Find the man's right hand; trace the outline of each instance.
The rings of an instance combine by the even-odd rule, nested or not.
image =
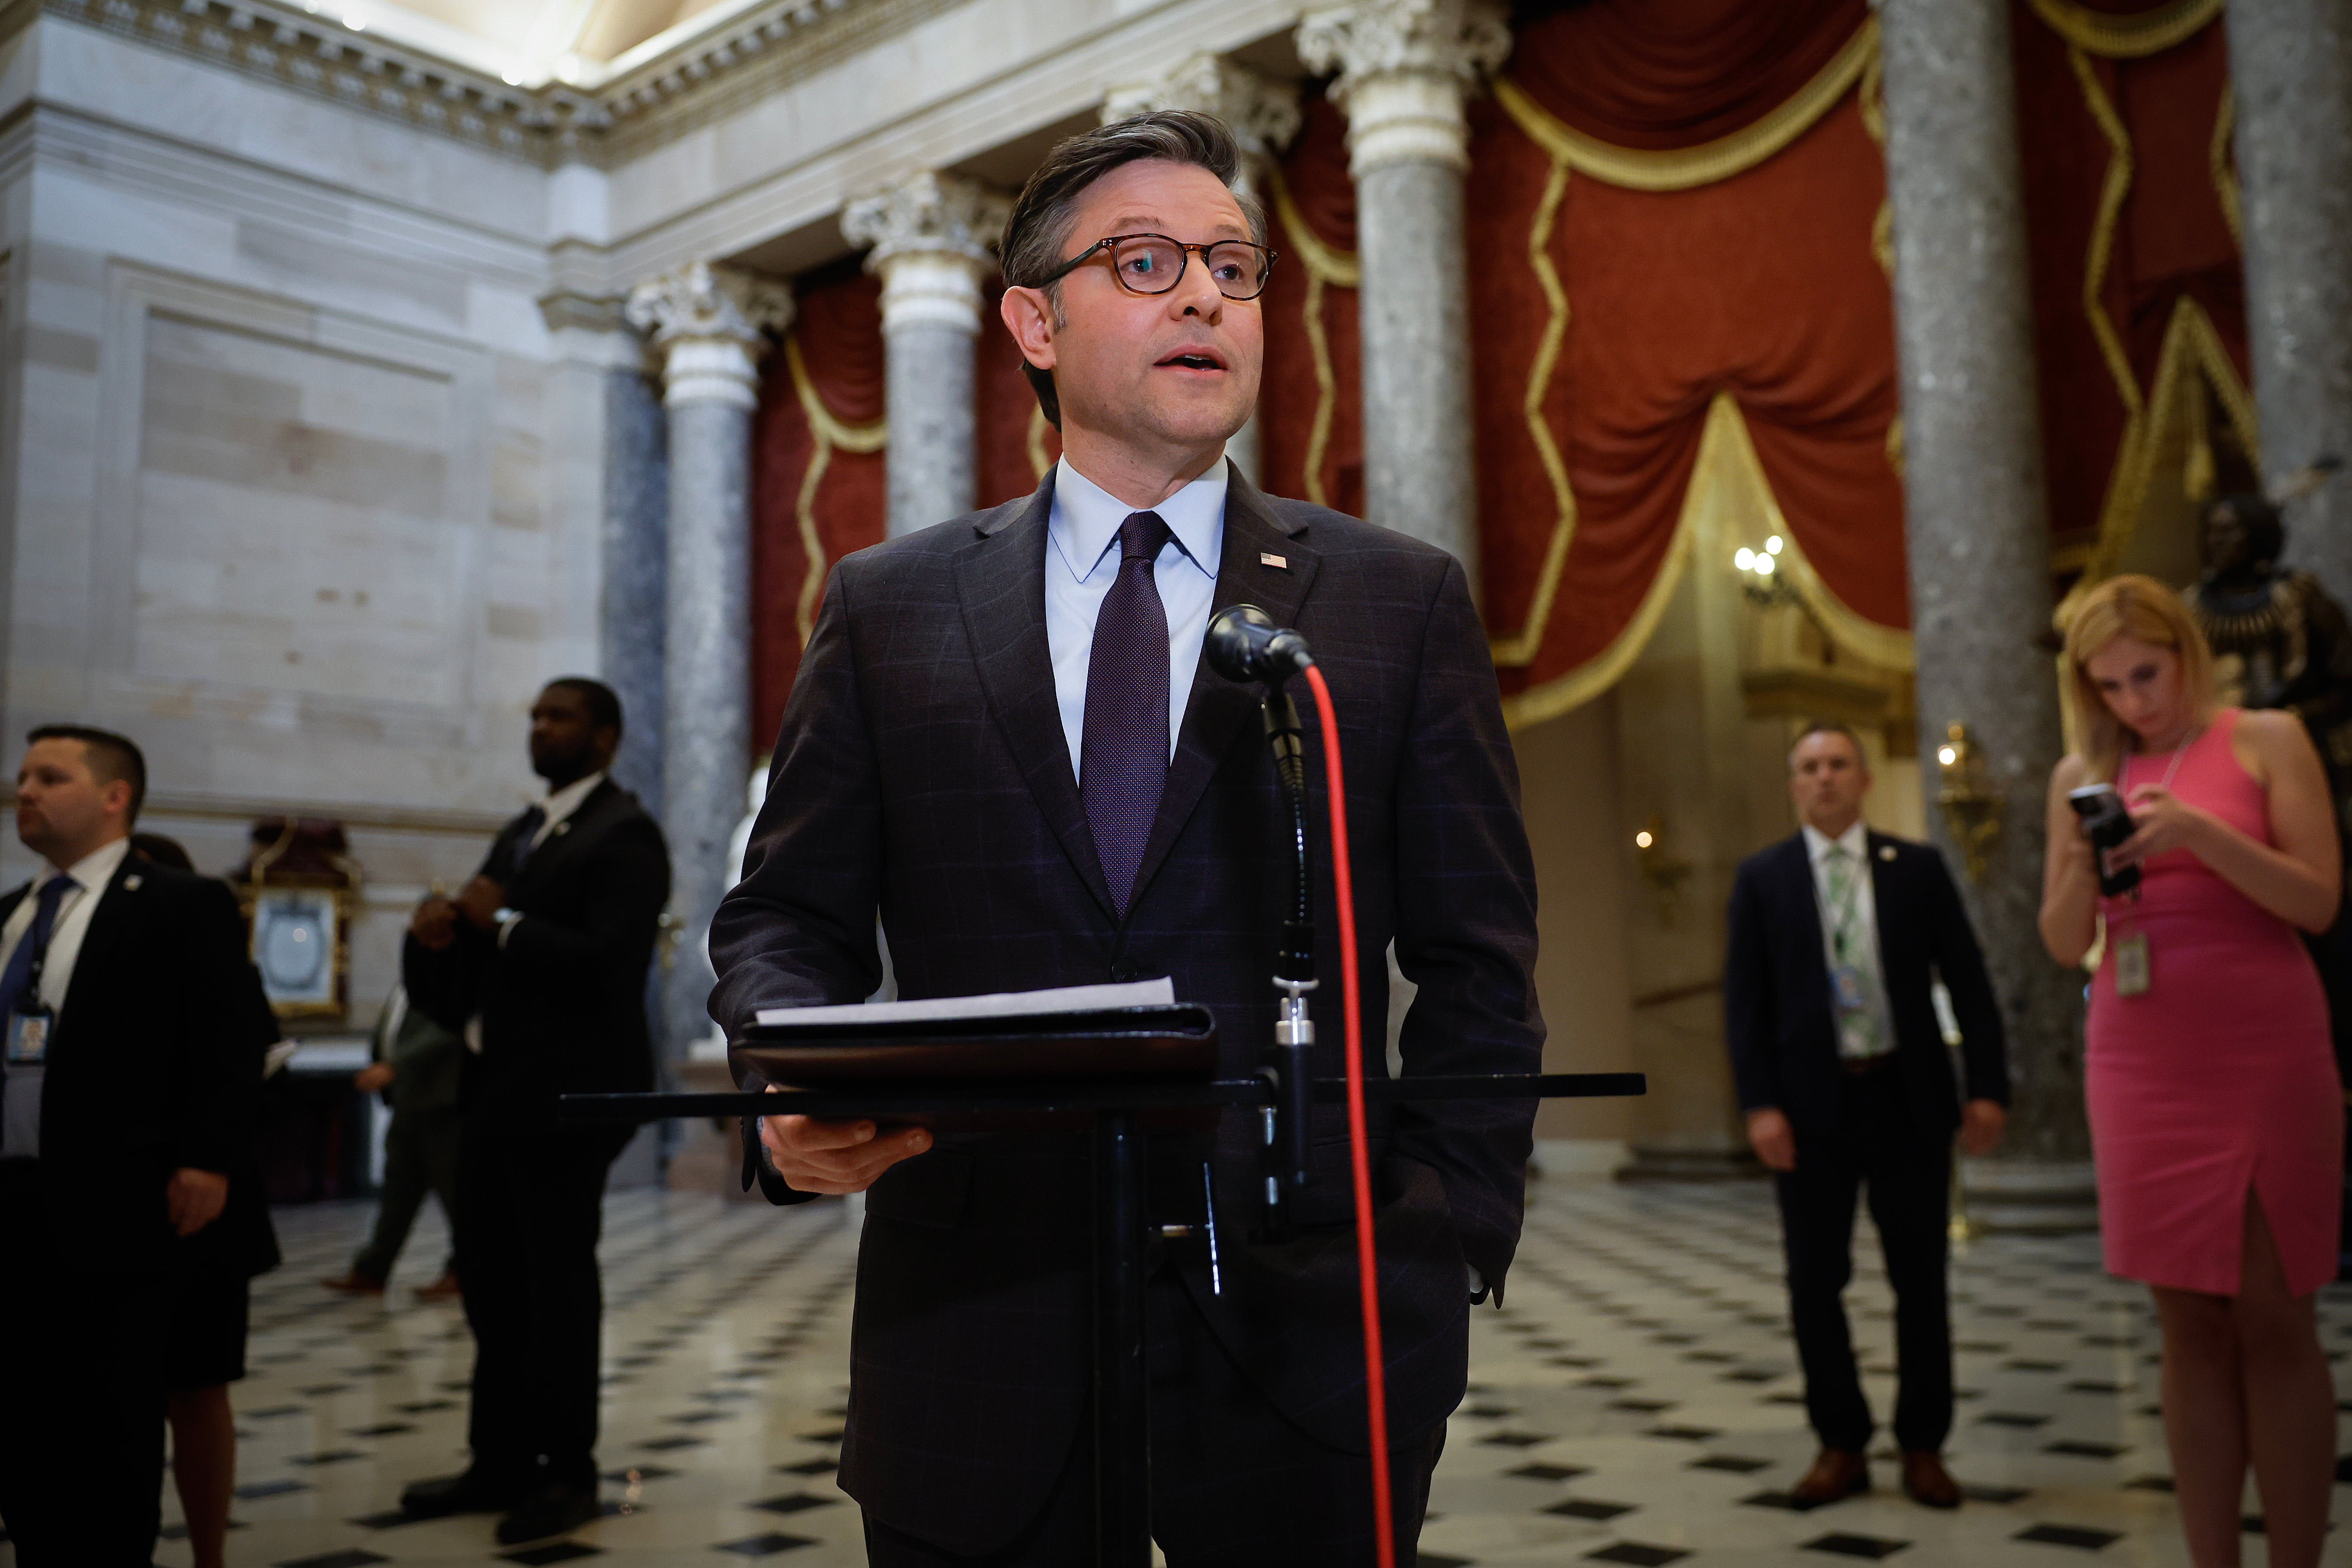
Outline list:
[[[355,1075],[354,1087],[362,1093],[376,1093],[386,1088],[394,1081],[394,1070],[390,1063],[378,1062],[362,1068]]]
[[[798,1115],[762,1118],[761,1139],[772,1165],[793,1191],[823,1194],[843,1194],[865,1191],[892,1165],[929,1150],[932,1135],[921,1127],[882,1131],[872,1121],[826,1121]]]
[[[445,950],[454,942],[458,914],[456,905],[446,896],[436,894],[419,905],[412,918],[410,932],[427,950],[437,952]]]
[[[1796,1166],[1796,1152],[1792,1129],[1785,1115],[1779,1109],[1767,1107],[1751,1111],[1747,1116],[1748,1134],[1756,1153],[1768,1169],[1780,1173],[1792,1172]]]

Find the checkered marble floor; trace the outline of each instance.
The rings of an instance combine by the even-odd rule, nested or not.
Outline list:
[[[1507,1310],[1475,1314],[1472,1394],[1454,1420],[1423,1542],[1423,1565],[1804,1563],[1893,1558],[1917,1568],[2062,1568],[2077,1562],[2185,1566],[2154,1400],[2156,1331],[2141,1289],[2104,1277],[2092,1238],[1979,1240],[1956,1258],[1954,1291],[1962,1404],[1948,1458],[1973,1500],[1948,1516],[1909,1505],[1881,1462],[1877,1493],[1806,1514],[1783,1496],[1811,1456],[1780,1286],[1776,1217],[1760,1184],[1625,1187],[1556,1181],[1537,1184]],[[383,1305],[336,1298],[314,1283],[344,1265],[371,1217],[364,1204],[281,1211],[287,1266],[257,1283],[251,1377],[234,1391],[242,1440],[233,1564],[351,1568],[368,1563],[597,1562],[613,1568],[745,1561],[826,1568],[862,1563],[856,1510],[835,1487],[856,1227],[838,1202],[783,1209],[638,1191],[611,1198],[606,1226],[606,1517],[565,1543],[499,1556],[484,1518],[408,1523],[392,1510],[404,1483],[460,1466],[470,1346],[458,1308],[413,1300],[437,1268],[445,1237],[429,1215]],[[1864,1221],[1851,1301],[1874,1406],[1884,1415],[1892,1396],[1890,1302]],[[2352,1346],[2352,1291],[2323,1298],[2328,1345]],[[2246,1563],[2265,1560],[2251,1500]],[[185,1543],[168,1540],[157,1563],[185,1568]],[[2327,1561],[2352,1565],[2352,1531],[2343,1531]]]

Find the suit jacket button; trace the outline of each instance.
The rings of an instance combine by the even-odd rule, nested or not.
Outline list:
[[[1132,982],[1137,976],[1136,965],[1123,959],[1113,963],[1110,967],[1110,976],[1114,982],[1123,984]]]

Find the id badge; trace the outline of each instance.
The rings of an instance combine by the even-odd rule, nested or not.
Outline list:
[[[2148,940],[2144,931],[2132,931],[2114,939],[2111,949],[2116,994],[2121,998],[2145,994],[2151,986],[2151,963]]]
[[[5,1059],[10,1066],[36,1066],[44,1064],[55,1018],[49,1009],[44,1007],[29,1012],[18,1012],[11,1015],[8,1021]]]
[[[1849,1014],[1863,1011],[1868,1006],[1868,1001],[1863,977],[1858,970],[1851,965],[1837,965],[1831,972],[1834,1005],[1841,1014]]]

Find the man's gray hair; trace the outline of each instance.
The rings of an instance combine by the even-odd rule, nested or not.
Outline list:
[[[1007,285],[1034,287],[1066,260],[1078,200],[1088,186],[1115,169],[1133,162],[1156,160],[1204,168],[1234,192],[1258,245],[1267,243],[1267,223],[1262,205],[1236,186],[1242,173],[1242,153],[1230,130],[1216,117],[1192,110],[1151,110],[1069,137],[1055,145],[1030,177],[1013,204],[998,252]],[[1024,361],[1024,368],[1047,419],[1058,428],[1062,419],[1051,374]],[[1058,327],[1063,321],[1059,280],[1044,285]]]

